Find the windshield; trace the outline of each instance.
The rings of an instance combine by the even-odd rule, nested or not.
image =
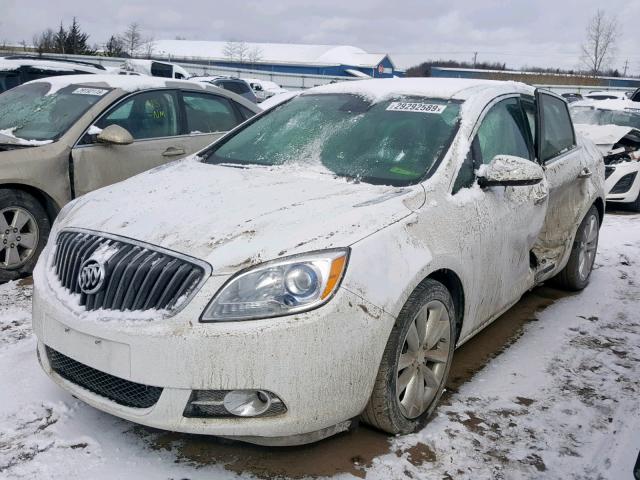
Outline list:
[[[579,106],[570,108],[571,115],[574,123],[579,124],[602,125],[614,125],[637,128],[640,128],[640,109],[636,111],[607,110],[590,107]]]
[[[4,142],[11,137],[24,140],[53,141],[57,139],[93,105],[99,101],[110,90],[103,88],[90,88],[74,85],[68,86],[52,94],[46,95],[52,86],[44,81],[20,86],[7,91],[0,95],[0,134],[0,143]]]
[[[460,107],[460,103],[439,99],[414,98],[374,103],[355,95],[339,94],[302,95],[270,111],[214,147],[205,161],[211,163],[270,166],[295,164],[323,170],[331,174],[352,178],[375,184],[408,185],[417,182],[431,174],[446,151],[457,130]]]

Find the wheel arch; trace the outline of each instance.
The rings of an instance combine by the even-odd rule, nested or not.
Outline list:
[[[464,318],[465,304],[465,297],[463,284],[459,276],[452,270],[445,268],[441,268],[430,273],[423,281],[427,279],[433,279],[443,284],[451,294],[454,305],[456,317],[456,342],[459,337],[461,331]]]
[[[6,183],[4,184],[0,184],[0,189],[7,190],[18,190],[32,195],[45,209],[51,223],[53,222],[59,211],[60,207],[53,198],[41,189],[29,185],[16,183]]]
[[[596,208],[598,212],[599,216],[599,225],[601,228],[603,221],[603,220],[605,213],[605,202],[601,197],[597,197],[594,202],[593,204]]]

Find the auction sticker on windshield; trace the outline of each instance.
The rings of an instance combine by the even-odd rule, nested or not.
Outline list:
[[[109,90],[106,89],[94,88],[81,87],[76,89],[71,93],[75,94],[84,95],[101,96],[105,95]]]
[[[416,112],[419,113],[430,113],[441,114],[445,109],[447,105],[424,103],[393,102],[385,109],[388,111]]]

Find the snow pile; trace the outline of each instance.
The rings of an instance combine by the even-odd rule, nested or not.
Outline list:
[[[0,143],[2,143],[4,136],[10,139],[12,144],[28,146],[39,146],[49,144],[53,142],[53,140],[30,140],[17,137],[13,133],[18,127],[13,128],[0,130]]]

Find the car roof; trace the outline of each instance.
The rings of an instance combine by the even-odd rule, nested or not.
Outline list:
[[[0,58],[0,71],[10,71],[15,70],[21,67],[35,67],[53,69],[61,71],[80,71],[89,73],[94,72],[98,74],[100,73],[104,74],[104,70],[90,66],[76,63],[48,60],[42,60],[27,58],[14,59],[10,58]]]
[[[131,92],[148,89],[169,88],[177,88],[207,91],[229,97],[255,112],[261,112],[260,108],[243,97],[234,93],[204,82],[200,82],[142,75],[128,75],[105,74],[101,75],[68,75],[44,78],[32,81],[23,85],[38,83],[47,83],[51,85],[49,94],[72,85],[78,85],[118,89],[125,92]]]
[[[510,81],[481,80],[440,78],[393,78],[391,79],[372,79],[352,81],[348,81],[320,86],[305,91],[302,95],[340,93],[355,94],[369,98],[374,101],[380,101],[384,99],[402,95],[434,98],[466,100],[481,93],[504,94],[515,92],[533,94],[536,89],[523,83]]]

